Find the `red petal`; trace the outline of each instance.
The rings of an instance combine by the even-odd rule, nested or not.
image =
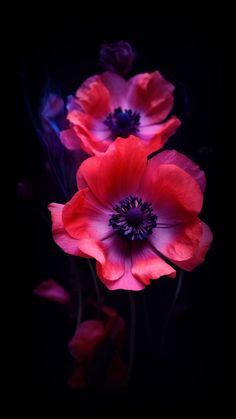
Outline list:
[[[135,278],[131,272],[131,258],[129,254],[128,254],[126,259],[125,262],[125,271],[122,277],[115,281],[108,280],[104,277],[102,273],[102,268],[101,266],[98,262],[96,266],[97,268],[97,273],[102,282],[104,283],[109,290],[117,290],[122,289],[127,290],[138,291],[144,289],[145,285]]]
[[[108,90],[103,83],[100,76],[94,76],[87,79],[76,92],[76,97],[80,105],[84,112],[98,119],[105,117],[109,113],[111,109],[110,102],[110,94]]]
[[[184,261],[178,262],[174,261],[175,264],[183,269],[188,271],[192,271],[193,269],[204,261],[205,257],[206,254],[209,248],[212,241],[213,237],[212,233],[208,226],[205,223],[201,222],[202,228],[202,236],[199,245],[196,250],[193,256],[189,259]]]
[[[177,166],[170,164],[162,164],[153,169],[152,158],[148,164],[142,184],[140,186],[140,193],[146,200],[151,202],[154,210],[158,218],[158,223],[162,222],[174,224],[173,223],[186,222],[197,216],[201,209],[203,200],[203,196],[198,184],[192,176]]]
[[[92,192],[101,203],[106,204],[111,208],[120,200],[137,191],[140,182],[143,176],[147,161],[146,154],[141,140],[133,136],[131,136],[126,139],[120,138],[113,142],[109,148],[103,156],[89,159],[83,162],[79,170],[78,178],[82,177]],[[96,178],[96,170],[98,171],[98,175]]]
[[[146,285],[150,284],[150,279],[157,279],[162,276],[167,275],[173,278],[176,276],[176,271],[161,258],[160,257],[148,242],[143,243],[132,243],[132,274]]]
[[[179,167],[193,177],[198,184],[203,194],[205,189],[205,185],[206,181],[204,172],[190,159],[184,155],[174,150],[167,150],[162,152],[151,158],[148,162],[147,172],[152,173],[156,171],[158,167],[162,164],[172,164]]]
[[[126,98],[127,94],[127,84],[126,80],[119,75],[114,73],[108,72],[104,72],[100,77],[102,81],[109,91],[111,100],[112,110],[119,107],[124,108],[128,107],[127,106],[127,102]]]
[[[67,149],[72,150],[77,150],[82,148],[82,144],[79,138],[74,129],[75,128],[71,128],[60,132],[60,139],[62,143]]]
[[[79,248],[78,241],[69,235],[67,231],[65,229],[64,224],[62,220],[62,212],[64,207],[65,206],[61,204],[51,203],[48,207],[48,208],[51,212],[52,222],[52,229],[53,237],[55,241],[65,252],[70,254],[72,255],[86,257],[87,255],[82,252]]]
[[[190,224],[185,224],[183,223],[175,227],[165,228],[157,228],[153,230],[152,234],[149,239],[150,243],[162,254],[166,256],[169,259],[175,261],[183,261],[188,259],[192,257],[196,251],[199,245],[202,233],[202,229],[200,221],[197,219]]]
[[[173,85],[165,80],[157,70],[156,72],[140,74],[130,79],[128,83],[129,92],[128,95],[128,101],[131,109],[134,109],[142,113],[142,123],[147,124],[158,123],[164,120],[170,112],[174,101],[172,93],[174,89]]]

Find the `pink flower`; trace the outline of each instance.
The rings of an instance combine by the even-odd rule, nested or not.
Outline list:
[[[81,323],[69,344],[69,348],[72,355],[78,364],[75,370],[69,380],[69,386],[72,388],[77,388],[101,385],[117,385],[122,384],[126,376],[127,369],[119,354],[124,341],[125,325],[123,320],[115,311],[108,307],[104,306],[100,309],[104,320],[88,320]]]
[[[128,138],[129,134],[136,135],[141,138],[146,148],[146,153],[149,154],[156,150],[160,149],[171,135],[173,135],[180,124],[180,120],[174,116],[166,120],[172,108],[174,100],[173,95],[174,86],[163,78],[159,72],[155,72],[136,75],[127,81],[117,74],[110,72],[88,78],[77,91],[74,99],[70,98],[67,117],[70,123],[70,128],[61,132],[61,140],[66,147],[70,149],[76,149],[81,148],[91,155],[99,155],[105,152],[110,144],[118,137]]]
[[[46,280],[41,283],[34,289],[33,294],[39,297],[40,297],[62,304],[68,304],[70,299],[69,293],[62,287],[53,280]]]
[[[52,217],[54,241],[66,252],[70,254],[94,258],[97,260],[97,274],[105,285],[111,290],[119,289],[140,290],[150,283],[150,279],[157,279],[164,275],[175,277],[176,271],[168,261],[186,270],[190,271],[203,261],[212,239],[211,231],[198,217],[202,207],[205,184],[205,175],[190,159],[175,151],[164,151],[147,161],[145,146],[138,138],[131,136],[126,140],[118,138],[103,155],[89,158],[83,162],[77,174],[78,191],[66,205],[53,203],[49,205]]]

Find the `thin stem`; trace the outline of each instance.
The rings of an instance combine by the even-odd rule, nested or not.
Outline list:
[[[130,379],[133,368],[135,351],[135,342],[136,322],[136,316],[135,303],[134,294],[131,290],[129,293],[130,307],[130,323],[131,323],[130,327],[130,331],[129,350],[129,360],[128,371],[126,380],[125,385],[127,386]]]
[[[82,314],[82,295],[80,283],[78,281],[78,307],[77,314],[76,325],[76,329],[78,328],[81,322]]]
[[[184,272],[185,271],[181,270],[179,276],[177,285],[176,290],[173,301],[171,305],[170,309],[168,313],[163,327],[163,332],[160,347],[161,350],[162,348],[164,343],[166,332],[168,326],[172,315],[177,301],[179,296],[182,285],[183,280]]]
[[[97,276],[95,272],[94,268],[92,264],[91,259],[87,259],[88,264],[92,277],[92,278],[94,285],[97,298],[97,301],[100,306],[101,301],[101,297],[99,288],[97,278]]]
[[[170,319],[172,315],[177,301],[179,296],[182,285],[184,272],[185,271],[181,270],[180,273],[179,277],[175,294],[172,304],[166,319],[166,325],[168,324]]]
[[[78,273],[77,259],[76,261],[73,256],[72,258],[71,256],[70,261],[71,269],[73,277],[73,281],[75,281],[76,286],[77,290],[77,294],[78,298],[77,303],[77,310],[76,327],[76,331],[79,326],[81,322],[82,314],[82,295],[80,279]]]

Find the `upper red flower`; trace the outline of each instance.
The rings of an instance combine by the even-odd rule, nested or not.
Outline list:
[[[198,215],[201,210],[205,183],[204,173],[190,159],[175,151],[164,151],[147,161],[145,148],[138,138],[131,136],[126,140],[118,138],[103,155],[89,158],[83,162],[77,174],[77,181],[79,190],[66,205],[52,203],[48,206],[52,214],[54,240],[63,250],[70,254],[95,258],[97,262],[97,273],[105,285],[112,290],[119,289],[140,290],[150,283],[150,279],[156,279],[163,275],[175,277],[175,269],[166,262],[167,260],[184,269],[191,270],[203,261],[212,238],[209,228],[199,220]]]
[[[173,94],[174,86],[163,78],[159,72],[155,72],[136,75],[127,81],[117,74],[109,72],[88,78],[77,91],[74,99],[70,97],[68,105],[68,113],[67,117],[71,125],[70,129],[65,130],[61,132],[61,139],[64,145],[70,149],[75,149],[82,148],[89,154],[99,155],[105,151],[115,138],[120,137],[126,138],[130,135],[136,135],[141,138],[146,148],[147,155],[152,152],[161,148],[169,137],[174,134],[181,122],[174,115],[164,122],[171,110],[173,105]]]

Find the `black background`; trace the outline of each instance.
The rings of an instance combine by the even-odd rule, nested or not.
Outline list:
[[[121,18],[107,17],[104,24],[98,19],[70,17],[61,21],[48,18],[38,24],[30,18],[22,32],[17,50],[18,87],[17,92],[17,112],[20,135],[18,154],[17,180],[35,183],[33,203],[19,199],[18,217],[22,244],[22,255],[25,283],[23,289],[25,299],[27,335],[32,337],[25,349],[26,363],[32,370],[27,379],[27,387],[34,401],[42,403],[46,400],[67,401],[78,403],[78,412],[100,408],[112,411],[125,405],[134,409],[158,407],[197,407],[207,403],[219,403],[221,398],[223,354],[222,317],[222,236],[220,190],[220,143],[223,133],[224,114],[223,95],[223,49],[220,25],[212,19],[178,15],[142,16],[129,18],[123,14]],[[100,44],[117,40],[128,40],[137,52],[137,59],[131,74],[159,69],[165,78],[176,86],[173,113],[181,119],[182,125],[175,136],[168,141],[168,148],[175,148],[194,160],[206,172],[207,182],[204,206],[201,217],[211,228],[214,234],[214,241],[204,263],[191,273],[186,273],[178,302],[179,309],[174,312],[166,332],[164,347],[160,352],[160,343],[163,325],[175,294],[176,282],[164,278],[152,283],[144,292],[135,294],[137,321],[134,368],[128,389],[123,391],[89,392],[68,392],[66,382],[72,364],[66,346],[73,332],[63,308],[52,303],[39,301],[31,296],[32,288],[41,280],[52,277],[66,287],[67,258],[52,241],[50,229],[34,209],[45,204],[45,216],[49,217],[46,209],[48,196],[42,184],[47,181],[44,172],[45,155],[31,122],[25,99],[35,115],[42,92],[47,81],[59,88],[63,97],[73,93],[86,78],[101,71],[98,62]],[[128,293],[121,291],[110,293],[104,289],[106,303],[118,310],[125,319],[129,330],[129,304]]]

